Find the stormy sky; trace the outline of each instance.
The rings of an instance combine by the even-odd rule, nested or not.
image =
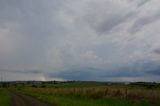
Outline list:
[[[1,80],[75,80],[102,81],[155,81],[160,82],[160,0],[0,0],[0,74]]]

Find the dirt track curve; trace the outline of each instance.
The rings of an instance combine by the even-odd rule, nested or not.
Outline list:
[[[55,106],[47,103],[45,103],[32,97],[20,94],[12,92],[11,94],[12,96],[12,101],[11,106]]]

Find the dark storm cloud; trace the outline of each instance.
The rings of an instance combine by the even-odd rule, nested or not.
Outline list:
[[[55,73],[51,73],[47,74],[47,76],[55,78],[53,77],[56,77],[61,78],[67,80],[91,80],[94,75],[96,70],[92,68],[80,68],[76,67],[78,68],[74,68],[67,70]]]
[[[148,71],[148,73],[154,75],[159,76],[160,74],[160,66],[159,68]]]
[[[61,78],[67,80],[91,80],[91,77],[93,77],[91,72],[84,71],[80,70],[82,71],[72,70],[74,71],[68,71],[62,72],[57,74],[49,75],[49,77],[54,77],[52,78],[56,77]]]
[[[159,76],[160,74],[160,64],[159,66],[160,62],[160,61],[147,61],[149,62],[144,62],[138,63],[136,63],[140,65],[134,65],[138,67],[139,67],[140,70],[138,70],[146,74],[150,74]],[[143,74],[142,73],[142,75],[143,75]]]
[[[73,68],[66,70],[55,73],[50,73],[46,75],[53,78],[56,77],[61,78],[67,80],[91,80],[89,81],[99,80],[103,79],[104,80],[112,78],[139,78],[145,76],[152,75],[159,76],[160,74],[160,68],[159,61],[144,61],[142,60],[137,62],[133,64],[131,65],[133,66],[126,66],[116,69],[111,70],[106,68],[105,69],[88,67],[83,68],[81,67]]]
[[[137,71],[138,70],[132,68],[132,70],[129,66],[128,68],[126,67],[127,68],[123,68],[116,70],[99,69],[91,68],[79,68],[71,69],[56,73],[51,73],[46,76],[53,77],[53,78],[56,77],[61,78],[67,80],[92,80],[92,81],[100,79],[114,78],[127,77],[138,77],[143,76],[143,72],[141,73]],[[99,73],[100,72],[102,73]]]

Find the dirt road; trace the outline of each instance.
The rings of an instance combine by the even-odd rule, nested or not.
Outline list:
[[[12,102],[11,106],[54,106],[52,105],[51,105],[47,103],[45,103],[34,98],[29,96],[23,95],[16,93],[12,92],[11,94],[12,96]]]

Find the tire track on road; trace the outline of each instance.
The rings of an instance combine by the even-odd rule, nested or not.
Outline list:
[[[54,106],[56,105],[52,105],[41,101],[32,97],[20,94],[15,92],[11,92],[12,100],[11,106]]]

